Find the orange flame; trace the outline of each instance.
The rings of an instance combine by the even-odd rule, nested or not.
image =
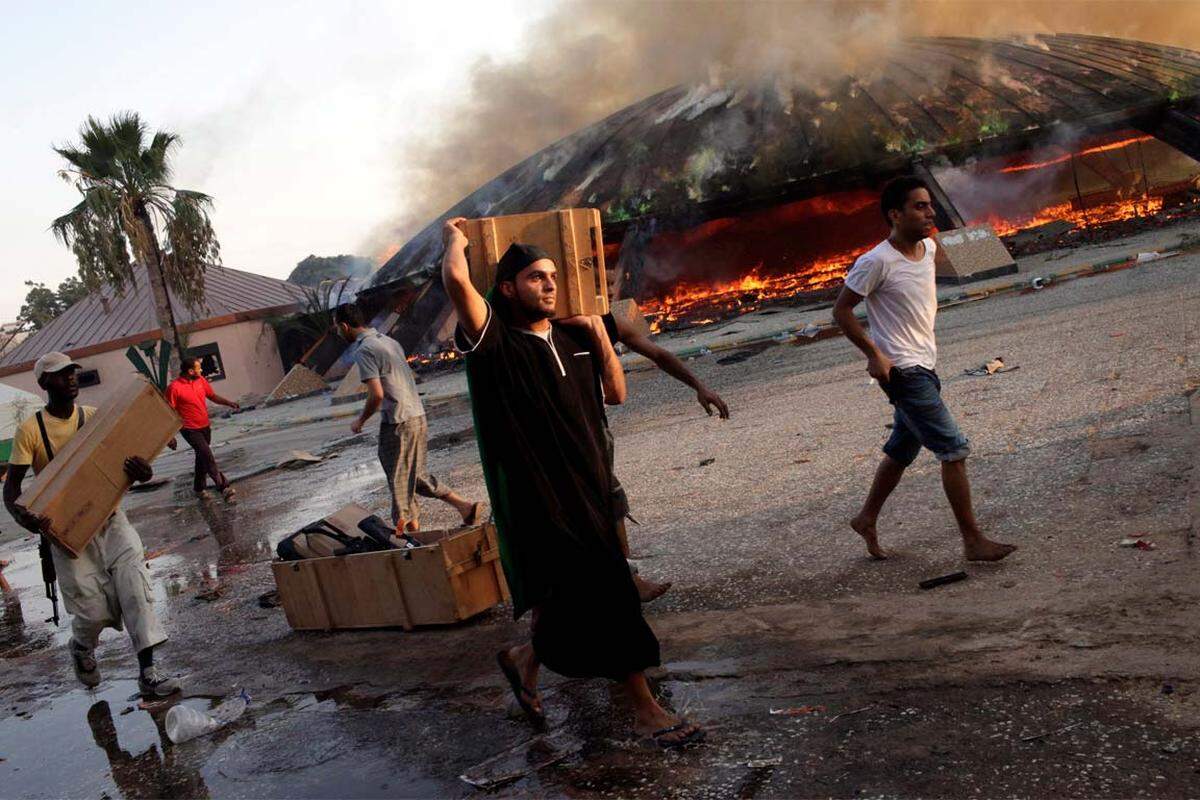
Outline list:
[[[1044,161],[1006,167],[998,170],[1002,173],[1012,173],[1044,168],[1053,165],[1068,162],[1073,157],[1079,157],[1122,149],[1133,144],[1151,140],[1155,137],[1146,135],[1126,139],[1119,141],[1086,148],[1073,154],[1069,153]]]

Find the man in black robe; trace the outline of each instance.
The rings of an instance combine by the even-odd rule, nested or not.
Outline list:
[[[625,399],[625,376],[599,317],[580,317],[551,322],[556,306],[556,268],[550,257],[535,247],[515,243],[500,260],[491,304],[471,284],[465,251],[468,241],[454,218],[444,226],[443,282],[458,315],[457,344],[464,353],[481,460],[499,535],[501,555],[517,618],[532,610],[532,642],[502,651],[496,656],[521,706],[535,722],[545,719],[536,687],[540,664],[568,677],[603,677],[624,683],[634,706],[636,731],[669,748],[703,739],[704,729],[669,714],[653,697],[643,671],[660,663],[658,641],[642,616],[640,602],[617,536],[612,505],[612,474],[606,453],[604,403],[619,404]]]

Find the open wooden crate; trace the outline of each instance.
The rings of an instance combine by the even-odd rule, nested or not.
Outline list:
[[[416,534],[426,546],[403,550],[394,550],[293,561],[275,561],[272,566],[282,604],[291,628],[298,630],[328,630],[398,626],[410,631],[414,626],[451,624],[465,620],[510,599],[500,562],[496,529],[490,523],[475,527],[443,531],[421,531]]]
[[[471,281],[477,290],[485,295],[494,285],[499,261],[513,242],[535,245],[546,251],[558,269],[556,318],[584,315],[601,315],[610,311],[600,216],[598,209],[582,208],[473,219],[462,224],[469,243],[467,253]]]

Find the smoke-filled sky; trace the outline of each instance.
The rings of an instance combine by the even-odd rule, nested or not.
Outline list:
[[[655,91],[676,84],[772,73],[807,82],[849,70],[865,71],[904,35],[997,35],[1016,32],[1084,32],[1124,36],[1200,49],[1200,3],[1195,0],[980,0],[842,0],[838,2],[699,2],[515,0],[456,2],[237,3],[226,0],[197,4],[114,1],[7,5],[5,47],[0,53],[1,149],[0,235],[6,266],[0,278],[0,321],[15,318],[29,278],[53,285],[76,270],[72,255],[47,232],[49,222],[76,202],[72,190],[54,176],[59,163],[50,145],[72,140],[83,117],[136,109],[150,124],[178,132],[185,141],[176,163],[177,185],[213,194],[224,264],[282,278],[307,254],[386,256],[415,231],[474,188],[541,147]]]

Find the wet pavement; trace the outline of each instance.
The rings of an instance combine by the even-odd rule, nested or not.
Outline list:
[[[171,637],[161,661],[186,676],[186,702],[204,707],[244,687],[254,700],[247,714],[226,729],[176,747],[163,741],[164,704],[147,710],[134,697],[135,666],[124,634],[106,631],[98,654],[106,679],[94,694],[77,687],[49,614],[31,541],[0,543],[16,593],[5,598],[0,636],[0,797],[406,797],[490,795],[637,797],[1190,797],[1200,793],[1200,600],[1189,511],[1198,442],[1187,393],[1200,385],[1200,256],[1189,255],[1024,295],[1011,295],[948,310],[939,317],[940,366],[949,402],[973,442],[971,468],[981,520],[992,535],[1022,548],[998,566],[962,563],[934,463],[925,455],[911,469],[881,523],[894,560],[872,563],[845,524],[867,486],[890,416],[854,352],[843,340],[755,345],[735,360],[700,358],[692,365],[734,408],[729,422],[706,419],[689,392],[656,372],[631,373],[629,402],[613,413],[618,469],[641,525],[630,530],[635,560],[649,578],[674,580],[676,588],[646,611],[662,642],[664,665],[652,675],[660,697],[710,728],[708,745],[662,755],[633,736],[621,693],[602,681],[542,679],[551,727],[540,735],[512,714],[510,693],[494,666],[494,652],[526,634],[506,609],[495,609],[463,625],[415,631],[291,632],[281,611],[258,602],[274,586],[268,564],[278,539],[348,502],[384,509],[386,495],[371,435],[348,441],[347,418],[273,427],[231,420],[217,453],[228,471],[254,470],[295,448],[324,455],[321,464],[244,479],[238,506],[191,495],[186,452],[159,459],[171,483],[126,499],[145,542],[157,600]],[[431,470],[470,497],[483,494],[467,410],[448,402],[431,415]],[[998,354],[1021,370],[984,379],[961,374]],[[925,593],[916,582],[962,569],[969,579]],[[427,527],[453,524],[450,509],[426,501]],[[1156,543],[1152,552],[1116,546],[1135,533]]]

